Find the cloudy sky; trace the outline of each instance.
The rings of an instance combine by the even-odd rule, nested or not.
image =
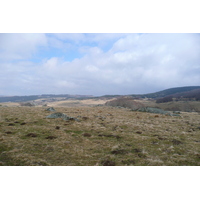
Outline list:
[[[21,95],[44,94],[84,94],[91,95],[120,94],[137,94],[154,92],[172,87],[200,85],[200,34],[183,33],[175,34],[166,33],[154,34],[143,34],[101,33],[97,34],[93,33],[87,33],[50,34],[10,33],[11,34],[0,33],[0,95]]]

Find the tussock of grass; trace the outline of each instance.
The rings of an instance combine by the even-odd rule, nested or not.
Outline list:
[[[45,166],[112,166],[126,165],[147,166],[157,165],[160,166],[166,165],[170,166],[175,165],[200,165],[200,115],[197,113],[181,113],[181,117],[175,117],[149,113],[134,112],[128,109],[107,107],[102,106],[100,107],[76,107],[72,108],[62,107],[56,107],[56,112],[61,112],[69,116],[78,118],[81,121],[65,121],[61,119],[50,119],[46,118],[47,114],[44,108],[40,107],[0,107],[0,165],[13,166],[19,165],[32,166],[40,165]]]

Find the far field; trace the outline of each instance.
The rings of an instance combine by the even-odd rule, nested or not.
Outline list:
[[[158,114],[132,111],[125,108],[118,108],[99,105],[105,103],[104,100],[76,100],[72,101],[63,101],[49,103],[48,106],[54,106],[57,112],[61,112],[69,116],[77,118],[78,121],[71,120],[66,122],[62,119],[49,119],[45,117],[53,112],[45,111],[46,107],[39,106],[33,107],[17,106],[20,104],[14,103],[1,103],[0,110],[0,165],[3,166],[69,166],[106,166],[112,165],[121,166],[127,165],[140,166],[167,166],[200,165],[200,114],[197,112],[181,112],[180,116],[169,116]],[[168,104],[159,104],[165,106]],[[152,106],[155,103],[151,102]]]

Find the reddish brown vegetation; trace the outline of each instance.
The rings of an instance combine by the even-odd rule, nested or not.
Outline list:
[[[132,98],[129,97],[125,98],[127,97],[124,97],[120,98],[106,102],[107,103],[105,105],[109,106],[118,107],[122,107],[129,108],[135,110],[139,109],[140,108],[145,107],[145,105],[137,101],[136,101]]]

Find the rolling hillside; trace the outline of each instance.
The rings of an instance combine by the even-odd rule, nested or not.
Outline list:
[[[20,96],[0,96],[0,102],[24,102],[37,100],[39,99],[43,99],[53,101],[73,99],[109,99],[123,97],[124,95],[107,95],[96,97],[95,97],[91,95],[76,95],[62,94],[58,95],[50,94],[42,94],[44,95],[40,95]],[[138,94],[126,95],[127,96],[135,98],[146,98],[159,99],[165,97],[169,97],[167,96],[174,95],[180,93],[187,92],[200,89],[200,86],[188,86],[184,87],[180,87],[172,88],[168,89],[153,93],[143,94]]]

